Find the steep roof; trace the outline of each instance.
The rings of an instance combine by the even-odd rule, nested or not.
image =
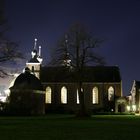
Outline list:
[[[116,66],[88,66],[83,69],[82,77],[81,78],[82,82],[120,82],[121,80],[120,72],[118,67]],[[64,67],[42,67],[41,72],[41,78],[40,78],[42,82],[77,82],[76,73],[74,70],[75,69],[70,70]]]
[[[32,58],[31,58],[28,63],[40,63],[37,59],[36,57]]]

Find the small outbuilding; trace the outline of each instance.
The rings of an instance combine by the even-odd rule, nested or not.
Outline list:
[[[40,81],[37,77],[30,73],[30,69],[29,68],[25,68],[25,72],[20,74],[16,79],[14,83],[13,87],[10,88],[11,93],[10,91],[9,104],[10,111],[12,114],[27,115],[40,115],[45,114],[45,96],[42,85]]]

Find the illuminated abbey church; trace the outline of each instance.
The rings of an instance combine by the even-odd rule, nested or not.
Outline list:
[[[58,66],[60,67],[52,66],[54,67],[46,66],[42,66],[42,63],[43,59],[41,56],[41,46],[37,47],[36,43],[38,39],[35,39],[35,42],[34,47],[31,53],[31,59],[26,63],[26,67],[30,68],[31,73],[35,75],[41,81],[45,95],[45,111],[48,112],[60,112],[73,112],[77,110],[78,110],[80,101],[79,100],[78,92],[77,88],[78,86],[78,82],[75,77],[76,77],[76,73],[68,68],[64,66]],[[82,88],[81,90],[83,91],[86,108],[93,111],[118,111],[119,108],[114,106],[117,98],[122,96],[122,82],[119,69],[117,66],[87,66],[84,68],[84,72],[82,78]],[[69,65],[69,61],[66,61],[67,65]]]
[[[26,64],[25,72],[21,73],[15,80],[14,84],[10,88],[10,96],[9,101],[12,114],[19,112],[19,114],[24,114],[24,113],[32,115],[33,114],[44,114],[49,112],[65,113],[63,112],[72,113],[78,111],[80,107],[79,93],[78,92],[79,80],[77,77],[77,73],[71,64],[71,61],[67,53],[62,65],[58,66],[42,66],[43,59],[41,55],[41,46],[37,47],[37,40],[36,38],[33,49],[31,52],[31,58]],[[126,112],[127,106],[127,101],[122,95],[122,82],[119,69],[117,66],[84,66],[82,72],[82,76],[80,77],[81,83],[82,81],[81,91],[84,96],[84,102],[86,109],[95,112]]]

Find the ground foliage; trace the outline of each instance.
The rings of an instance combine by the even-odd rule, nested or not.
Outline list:
[[[90,118],[86,119],[78,119],[71,115],[58,115],[54,114],[52,115],[48,115],[40,117],[0,117],[0,131],[1,139],[6,140],[12,139],[17,140],[26,140],[32,140],[30,139],[36,140],[40,139],[41,140],[61,140],[65,139],[70,140],[94,140],[125,140],[123,139],[131,140],[135,140],[139,138],[140,118],[140,116],[128,115],[95,115]]]

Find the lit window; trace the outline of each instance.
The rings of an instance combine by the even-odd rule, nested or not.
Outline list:
[[[132,111],[134,111],[135,113],[136,109],[136,105],[132,105]]]
[[[111,87],[109,87],[108,92],[108,100],[110,101],[114,101],[114,89],[111,85]]]
[[[77,104],[80,104],[79,93],[78,92],[78,88],[77,90]],[[81,92],[83,93],[83,88],[81,88]]]
[[[131,106],[127,105],[127,111],[130,111],[130,107]]]
[[[61,90],[61,103],[63,104],[67,104],[67,88],[66,87],[62,87]]]
[[[77,89],[77,104],[79,104],[80,103],[79,98],[79,94]]]
[[[98,104],[99,103],[98,98],[98,88],[96,87],[94,87],[92,91],[92,103],[94,104]]]
[[[47,87],[46,90],[45,103],[51,103],[51,88],[49,87]]]

